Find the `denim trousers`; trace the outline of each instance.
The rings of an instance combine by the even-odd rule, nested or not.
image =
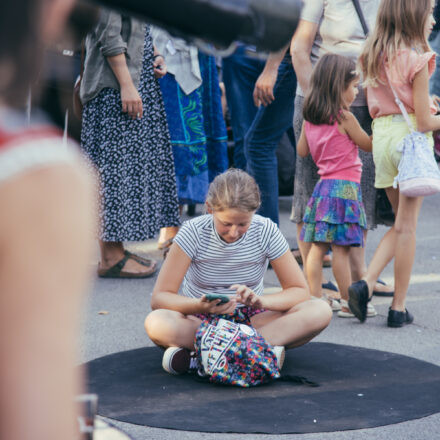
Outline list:
[[[279,225],[278,202],[278,166],[276,152],[279,143],[284,133],[288,131],[292,144],[295,145],[291,128],[293,123],[294,103],[297,82],[290,58],[285,57],[279,67],[277,79],[274,89],[275,100],[269,105],[259,107],[251,125],[245,136],[244,143],[245,154],[247,161],[247,171],[255,178],[261,191],[262,203],[258,213],[263,216],[268,217]]]
[[[246,134],[254,119],[258,109],[254,104],[253,97],[253,92],[255,84],[265,65],[264,61],[248,55],[246,52],[248,48],[241,46],[230,56],[222,59],[222,77],[225,87],[227,100],[234,140],[233,161],[234,167],[246,170],[246,160],[244,148],[244,139]]]

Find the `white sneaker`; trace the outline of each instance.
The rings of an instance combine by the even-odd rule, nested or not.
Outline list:
[[[341,304],[340,300],[330,298],[330,305],[332,309],[332,311],[340,311],[342,307]]]
[[[285,357],[285,347],[283,346],[274,346],[273,349],[274,354],[276,355],[277,361],[277,365],[280,371],[281,371],[282,368],[284,363]]]
[[[367,317],[373,317],[377,315],[377,312],[372,303],[370,301],[367,306]],[[340,310],[337,314],[338,317],[345,318],[352,318],[356,316],[350,311],[348,312],[341,310]],[[348,308],[349,310],[348,302],[342,299],[341,298],[340,303],[341,307]]]

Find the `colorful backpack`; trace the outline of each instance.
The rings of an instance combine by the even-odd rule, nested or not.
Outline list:
[[[198,362],[198,376],[206,377],[210,382],[243,387],[249,387],[259,385],[280,378],[280,371],[277,364],[276,356],[271,345],[251,326],[225,319],[219,315],[212,315],[211,318],[203,320],[195,335],[195,349]]]

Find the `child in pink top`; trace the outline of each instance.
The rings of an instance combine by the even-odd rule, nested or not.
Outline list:
[[[435,55],[430,49],[427,39],[435,22],[433,16],[434,0],[382,0],[378,13],[376,25],[366,43],[360,58],[367,89],[367,99],[373,122],[373,156],[376,170],[375,187],[385,189],[396,216],[395,224],[383,237],[368,268],[366,276],[349,287],[349,307],[362,323],[366,318],[367,305],[377,278],[386,265],[394,258],[395,293],[389,310],[387,323],[389,327],[401,327],[412,322],[414,317],[405,309],[405,301],[415,253],[415,237],[418,215],[421,207],[422,197],[407,197],[392,187],[394,178],[397,174],[401,155],[397,148],[401,141],[410,131],[394,99],[390,82],[402,101],[418,131],[425,133],[433,146],[431,130],[440,130],[440,117],[435,115],[437,109],[428,93],[428,80],[435,67]]]
[[[304,103],[304,121],[301,135],[297,147],[298,154],[304,158],[310,153],[319,170],[320,180],[316,185],[305,212],[304,223],[300,236],[301,241],[313,243],[306,257],[305,269],[312,296],[321,297],[322,262],[325,254],[331,245],[333,253],[333,272],[341,294],[341,309],[337,315],[341,317],[354,317],[348,308],[348,288],[352,282],[349,260],[349,250],[351,246],[363,246],[363,239],[366,222],[360,187],[362,165],[358,152],[358,146],[366,151],[371,151],[371,139],[360,126],[356,118],[348,109],[356,97],[359,78],[355,70],[355,63],[346,57],[334,54],[326,54],[319,60],[313,71],[309,91]],[[370,314],[375,316],[376,311],[372,307]]]

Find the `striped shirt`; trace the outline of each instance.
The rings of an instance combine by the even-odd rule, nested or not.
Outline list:
[[[207,293],[217,293],[234,295],[235,291],[228,289],[233,284],[244,284],[253,290],[256,294],[261,295],[263,291],[263,279],[269,261],[277,259],[289,250],[289,245],[275,223],[269,219],[258,215],[254,215],[250,226],[246,233],[238,240],[232,243],[226,243],[220,237],[214,227],[212,214],[207,214],[185,222],[179,231],[174,241],[192,260],[183,282],[182,291],[184,296],[198,298]]]

